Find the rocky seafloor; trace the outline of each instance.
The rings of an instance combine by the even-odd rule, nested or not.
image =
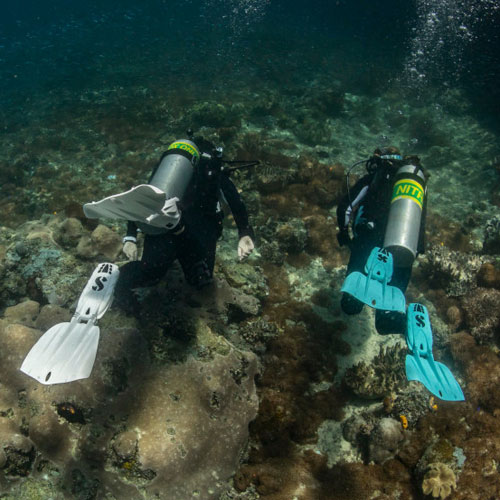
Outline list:
[[[254,96],[237,89],[225,98],[208,95],[196,102],[152,87],[40,96],[31,110],[3,115],[0,161],[2,227],[0,231],[0,448],[0,497],[8,499],[111,499],[326,500],[349,499],[396,500],[432,498],[497,500],[500,496],[500,180],[498,139],[472,116],[461,94],[450,90],[430,105],[403,100],[395,90],[377,97],[349,94],[336,84],[317,82],[304,91],[291,88],[287,94],[269,91]],[[236,262],[236,232],[229,218],[218,251],[214,285],[202,292],[192,291],[175,266],[159,286],[140,290],[141,313],[131,318],[112,308],[99,323],[102,332],[96,363],[89,379],[63,385],[43,386],[18,371],[25,354],[46,329],[70,318],[83,287],[99,261],[124,262],[121,246],[124,225],[107,220],[91,221],[84,219],[80,205],[143,182],[163,149],[189,127],[224,146],[227,159],[261,159],[261,166],[233,175],[248,207],[257,236],[257,250],[245,263]],[[449,365],[464,390],[465,402],[453,403],[436,400],[417,382],[407,382],[404,372],[405,343],[401,335],[378,336],[370,309],[352,318],[341,313],[338,300],[349,252],[337,245],[335,209],[345,190],[345,168],[383,144],[395,144],[405,153],[418,154],[431,174],[426,254],[417,260],[406,299],[427,305],[433,322],[435,358]]]

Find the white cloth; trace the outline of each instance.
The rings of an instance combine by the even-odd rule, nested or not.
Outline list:
[[[250,255],[254,249],[254,244],[250,236],[245,236],[241,238],[240,239],[238,245],[238,256],[240,261],[241,261]]]

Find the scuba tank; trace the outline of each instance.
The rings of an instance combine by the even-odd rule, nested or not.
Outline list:
[[[418,245],[424,199],[426,195],[426,179],[422,168],[414,165],[404,165],[397,170],[392,192],[391,203],[383,246],[392,253],[394,260],[394,266],[403,267],[411,266],[416,257]]]
[[[195,143],[189,140],[178,140],[170,144],[160,163],[149,182],[149,184],[161,189],[166,195],[166,200],[175,197],[181,200],[193,175],[195,166],[198,162],[200,158],[200,152]]]
[[[200,159],[200,152],[197,146],[193,141],[186,139],[181,139],[170,144],[165,154],[163,155],[157,168],[150,179],[149,184],[156,187],[164,192],[166,200],[177,198],[182,201],[183,197],[190,182],[193,176],[195,167]],[[157,227],[143,222],[136,222],[137,226],[146,234],[156,235],[168,232],[166,228]]]

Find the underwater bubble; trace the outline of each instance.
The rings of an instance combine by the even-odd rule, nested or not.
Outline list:
[[[446,81],[455,80],[466,71],[464,61],[463,54],[468,45],[475,41],[474,29],[481,25],[482,20],[500,9],[500,3],[493,0],[473,0],[469,2],[457,2],[453,0],[417,0],[416,5],[417,16],[416,23],[411,30],[414,35],[409,44],[403,77],[400,79],[411,88],[426,83],[426,75],[431,75],[435,78]],[[419,74],[418,80],[414,80],[414,72]]]

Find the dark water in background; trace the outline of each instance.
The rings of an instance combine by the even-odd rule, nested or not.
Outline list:
[[[272,0],[150,1],[84,1],[59,0],[50,2],[2,2],[0,24],[0,90],[3,103],[18,103],[51,91],[100,89],[114,85],[167,85],[181,88],[187,84],[202,93],[216,83],[224,82],[229,89],[236,86],[249,88],[277,84],[285,87],[304,85],[317,77],[339,79],[354,92],[376,93],[387,83],[401,78],[402,86],[457,85],[467,89],[470,97],[483,112],[496,117],[500,95],[497,82],[500,75],[499,11],[493,1],[450,2],[426,1],[411,2],[333,1],[290,2]],[[417,66],[417,74],[425,72],[424,82],[408,69]],[[429,24],[431,12],[437,12],[434,26]]]
[[[84,178],[88,167],[101,179],[117,168],[105,165],[104,148],[132,138],[131,144],[121,144],[117,156],[152,148],[162,130],[181,135],[187,125],[197,128],[206,123],[180,123],[191,106],[205,101],[230,103],[260,101],[263,108],[272,105],[266,95],[278,95],[293,108],[296,99],[304,103],[314,87],[323,89],[314,99],[320,102],[329,86],[356,96],[367,96],[374,101],[392,91],[392,102],[409,103],[424,111],[449,89],[460,89],[476,119],[497,134],[500,130],[500,40],[500,2],[492,0],[450,1],[432,0],[372,2],[368,0],[350,1],[218,0],[91,1],[59,0],[48,2],[1,2],[0,28],[0,141],[4,141],[0,155],[0,203],[2,212],[34,217],[59,206],[49,198],[57,199],[68,185],[76,191],[77,187],[59,174],[70,163]],[[81,204],[91,193],[80,192],[75,198]],[[311,113],[308,127],[321,121]],[[425,141],[420,141],[418,154],[425,154]],[[128,187],[132,179],[121,180],[121,187]],[[101,163],[102,174],[92,166]],[[377,115],[376,106],[366,114]],[[349,143],[336,148],[353,149]],[[239,118],[247,119],[244,108]],[[177,121],[177,128],[165,125]],[[359,112],[352,120],[360,121]],[[52,192],[55,185],[61,192]]]

